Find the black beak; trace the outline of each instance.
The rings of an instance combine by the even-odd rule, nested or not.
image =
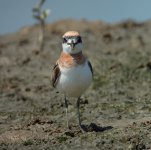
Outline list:
[[[71,48],[74,49],[75,45],[76,44],[72,42],[71,44]]]
[[[72,43],[67,43],[71,46],[72,50],[73,50],[76,44],[72,41],[70,42]]]

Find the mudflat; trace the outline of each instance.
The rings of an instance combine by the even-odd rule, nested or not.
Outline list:
[[[39,37],[39,26],[35,25],[31,27],[25,27],[14,33],[6,35],[0,36],[0,149],[5,149],[10,150],[14,149],[21,150],[35,149],[48,150],[48,149],[59,150],[68,149],[73,150],[84,149],[82,150],[113,149],[127,149],[134,150],[151,149],[151,21],[139,23],[131,20],[115,24],[107,24],[100,21],[92,22],[84,20],[79,21],[69,20],[63,20],[50,24],[46,25],[45,46],[43,51],[39,51],[38,35]],[[83,52],[90,60],[94,69],[94,78],[92,84],[82,97],[80,106],[82,117],[82,123],[89,131],[85,133],[80,132],[77,121],[75,99],[69,99],[69,121],[72,132],[66,132],[66,122],[63,95],[57,91],[52,87],[50,82],[51,70],[61,51],[62,34],[69,30],[78,30],[82,36],[84,45]]]

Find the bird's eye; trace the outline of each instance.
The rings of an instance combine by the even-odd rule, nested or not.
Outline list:
[[[82,43],[82,40],[80,36],[77,38],[77,43]]]
[[[67,41],[67,39],[65,38],[63,38],[63,43],[66,43]]]

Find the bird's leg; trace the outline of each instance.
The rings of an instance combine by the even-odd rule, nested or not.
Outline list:
[[[65,99],[63,100],[65,100],[65,104],[66,114],[66,121],[67,129],[69,129],[68,114],[68,105],[67,100],[65,95]]]
[[[79,108],[80,106],[80,96],[77,100],[77,109],[78,121],[80,129],[82,132],[85,132],[83,128],[81,123],[80,112]]]

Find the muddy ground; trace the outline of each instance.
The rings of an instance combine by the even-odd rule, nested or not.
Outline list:
[[[69,149],[78,150],[82,149],[87,150],[109,149],[124,150],[128,149],[133,150],[151,149],[151,21],[140,23],[135,22],[130,20],[116,24],[107,24],[100,21],[94,22],[89,22],[85,20],[78,21],[70,20],[62,20],[46,26],[45,43],[44,51],[40,51],[38,42],[39,28],[37,25],[30,27],[25,27],[21,29],[16,33],[0,36],[0,149],[6,150],[33,150],[37,149],[44,150],[52,149],[57,150],[65,150]],[[63,96],[51,87],[50,80],[51,70],[54,63],[58,57],[61,49],[62,34],[68,30],[76,30],[80,32],[83,38],[84,48],[84,53],[90,60],[94,69],[94,80],[90,87],[83,96],[81,102],[82,123],[87,127],[91,127],[90,131],[82,134],[78,128],[75,104],[75,99],[69,99],[69,112],[70,124],[72,132],[70,133],[66,132],[65,123],[65,116]]]

